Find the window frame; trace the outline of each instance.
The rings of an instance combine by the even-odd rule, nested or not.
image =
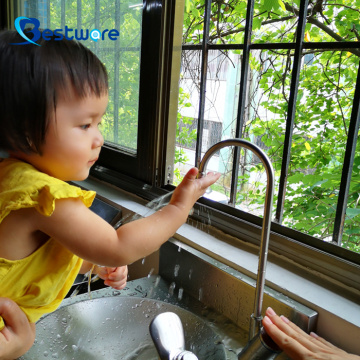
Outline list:
[[[158,151],[157,146],[159,135],[158,131],[159,125],[159,115],[161,111],[158,100],[160,96],[161,86],[161,72],[163,71],[161,60],[163,56],[163,41],[162,36],[164,32],[164,6],[162,0],[144,0],[143,5],[143,16],[141,40],[140,78],[139,99],[138,127],[137,150],[135,151],[108,143],[104,145],[97,163],[102,167],[116,171],[120,173],[152,184],[155,180],[154,173],[156,173]],[[97,173],[96,167],[91,171],[92,175]]]

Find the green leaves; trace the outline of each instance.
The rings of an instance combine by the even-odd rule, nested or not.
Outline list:
[[[359,65],[359,50],[350,49],[345,51],[304,49],[296,101],[296,112],[293,126],[289,170],[286,187],[284,210],[284,224],[302,232],[327,240],[331,239],[333,230],[346,144],[353,101],[355,84]],[[244,138],[261,145],[270,157],[274,167],[277,181],[281,170],[294,55],[294,50],[281,49],[280,45],[278,49],[252,51],[250,56],[249,83],[245,123],[242,131]],[[309,16],[305,31],[307,42],[338,42],[338,36],[348,41],[357,41],[356,35],[360,33],[360,0],[340,0],[335,3],[323,2],[322,9],[313,8],[316,2],[309,2],[309,8],[313,12],[312,21]],[[294,43],[298,22],[297,12],[292,9],[299,9],[300,0],[260,0],[255,2],[254,17],[252,21],[252,43]],[[241,44],[243,40],[247,2],[242,0],[221,0],[212,2],[210,33],[210,42],[214,44]],[[349,194],[342,246],[359,251],[360,241],[360,215],[358,210],[360,201],[360,142],[357,148]],[[267,182],[255,159],[247,154],[246,161],[241,163],[242,172],[237,183],[242,190],[237,196],[239,202],[254,205],[253,210],[263,205],[263,190]],[[184,25],[184,43],[201,42],[204,7],[204,0],[188,0],[186,19]],[[234,124],[225,124],[233,130]],[[192,83],[197,84],[198,79],[194,78]],[[235,112],[231,116],[236,117]]]
[[[276,11],[280,8],[285,11],[285,6],[282,0],[264,0],[260,9],[260,10],[267,11],[269,12],[273,10]]]

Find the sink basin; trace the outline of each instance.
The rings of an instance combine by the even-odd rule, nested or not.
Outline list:
[[[161,301],[150,299],[145,299],[129,296],[120,297],[105,297],[83,301],[63,307],[53,313],[46,316],[37,323],[37,331],[35,344],[28,352],[19,359],[24,360],[58,359],[95,360],[105,359],[110,360],[158,360],[158,355],[149,333],[149,324],[156,315],[168,311],[176,313],[181,319],[185,335],[186,349],[195,353],[200,360],[226,360],[225,349],[218,336],[202,319],[192,313],[177,306]]]

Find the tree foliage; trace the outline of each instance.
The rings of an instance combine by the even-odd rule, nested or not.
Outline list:
[[[129,149],[137,149],[137,133],[139,98],[140,60],[142,13],[142,7],[131,7],[134,1],[128,0],[115,1],[111,0],[100,0],[98,9],[93,1],[82,1],[80,9],[76,0],[65,0],[65,18],[62,19],[61,0],[52,0],[50,4],[50,25],[52,29],[61,28],[62,22],[70,28],[75,29],[79,27],[85,30],[97,29],[101,31],[115,29],[119,30],[120,36],[115,42],[107,38],[96,42],[90,39],[82,42],[96,54],[106,66],[109,76],[109,105],[103,120],[102,130],[105,140]]]
[[[360,44],[358,48],[343,50],[304,49],[303,53],[292,139],[290,164],[287,181],[283,224],[310,235],[329,241],[332,236],[342,170],[352,108],[357,74],[359,68]],[[271,158],[278,182],[281,169],[294,51],[279,49],[253,51],[250,57],[246,117],[242,131],[243,137],[251,141],[259,142]],[[310,0],[307,12],[307,19],[304,37],[304,42],[321,42],[360,41],[360,1],[338,0],[334,1]],[[260,0],[255,2],[251,43],[295,43],[300,1],[272,0]],[[247,2],[242,0],[213,0],[211,6],[209,43],[234,45],[243,43]],[[358,140],[350,185],[342,246],[354,251],[360,252],[360,144]],[[205,0],[186,0],[183,36],[183,44],[201,44],[203,39]],[[255,206],[263,205],[264,180],[261,176],[258,190],[246,188],[246,193],[238,193],[239,203],[244,201]],[[239,178],[239,185],[248,180],[251,173],[259,171],[260,165],[253,158]],[[219,56],[228,57],[230,50],[221,50]],[[197,71],[192,81],[199,83],[200,75]],[[241,55],[241,51],[235,49],[231,52]]]

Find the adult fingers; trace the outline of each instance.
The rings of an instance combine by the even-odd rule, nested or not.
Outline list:
[[[3,319],[6,325],[0,333],[0,352],[3,350],[7,351],[11,354],[11,358],[16,357],[16,358],[25,353],[32,345],[35,339],[35,324],[29,322],[25,314],[15,302],[7,298],[0,298],[0,315]],[[6,348],[1,349],[2,345]]]
[[[6,298],[0,298],[0,315],[4,320],[6,327],[10,328],[17,333],[21,333],[25,329],[29,328],[29,322],[25,314],[19,307],[15,302],[10,299]]]
[[[347,354],[348,353],[341,349],[340,349],[331,343],[327,341],[321,337],[317,335],[318,334],[312,332],[311,334],[310,332],[310,336],[317,340],[319,342],[319,346],[321,344],[325,350],[330,348],[339,353]]]
[[[268,316],[265,316],[262,323],[267,333],[282,350],[294,360],[302,360],[306,358],[302,356],[310,356],[311,354],[309,350],[299,342],[282,330],[275,324],[272,321]]]
[[[266,312],[266,314],[272,323],[282,332],[290,338],[284,337],[284,343],[282,346],[278,344],[280,347],[285,346],[286,348],[290,348],[294,347],[298,343],[311,352],[318,352],[320,348],[324,349],[324,345],[316,340],[315,338],[310,336],[296,325],[283,316],[279,317],[270,307]]]

